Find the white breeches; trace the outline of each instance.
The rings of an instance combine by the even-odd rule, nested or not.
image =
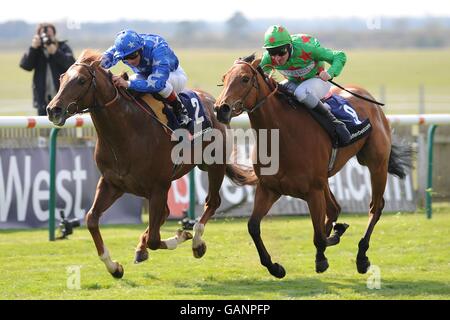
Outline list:
[[[169,77],[164,88],[159,93],[163,98],[167,98],[174,90],[178,94],[185,88],[187,81],[187,76],[181,66],[177,66],[179,67],[174,71],[170,72]],[[138,79],[139,80],[145,80],[148,78],[139,74],[133,74],[130,78],[130,80]]]
[[[294,95],[295,95],[298,100],[306,105],[310,108],[314,108],[316,106],[320,99],[326,97],[331,87],[330,83],[319,78],[312,78],[304,81],[299,85],[293,82],[286,80],[281,83],[285,84]]]

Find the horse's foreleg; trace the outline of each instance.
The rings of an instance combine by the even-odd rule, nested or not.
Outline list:
[[[99,257],[105,265],[108,271],[116,278],[122,278],[124,270],[122,266],[117,262],[111,260],[109,253],[103,241],[99,228],[99,220],[103,212],[107,210],[107,209],[124,193],[113,186],[107,183],[103,177],[100,177],[97,187],[93,205],[87,214],[85,220],[90,233],[94,241]]]
[[[274,203],[279,199],[280,195],[258,184],[256,188],[253,212],[248,222],[248,231],[253,240],[259,255],[261,264],[267,268],[272,275],[278,278],[283,278],[286,273],[285,269],[278,263],[272,263],[271,257],[267,251],[261,237],[260,225],[261,221],[268,212]]]
[[[200,219],[199,222],[194,225],[194,234],[192,246],[193,254],[195,258],[201,258],[206,252],[206,244],[202,238],[204,231],[205,226],[210,217],[214,215],[221,202],[219,191],[222,184],[225,173],[226,165],[212,165],[208,167],[208,178],[209,184],[208,193],[205,204],[205,210]]]
[[[324,253],[327,245],[325,227],[325,215],[326,207],[324,189],[314,189],[309,192],[307,199],[308,204],[311,217],[313,223],[314,233],[314,243],[316,247],[316,260],[315,258],[316,272],[321,273],[327,270],[329,266],[327,259]]]

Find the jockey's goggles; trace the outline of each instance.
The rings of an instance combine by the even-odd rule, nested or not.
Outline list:
[[[284,56],[288,51],[286,47],[282,47],[280,48],[268,48],[267,50],[270,56]]]
[[[139,54],[139,50],[137,51],[136,51],[124,57],[123,60],[132,60],[136,58]]]

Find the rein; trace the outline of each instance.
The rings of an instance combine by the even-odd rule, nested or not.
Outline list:
[[[276,84],[275,88],[271,93],[264,97],[259,101],[251,108],[249,108],[244,105],[244,101],[245,101],[252,90],[254,88],[259,92],[260,88],[259,84],[257,80],[258,71],[249,63],[245,61],[241,60],[239,60],[234,64],[243,64],[249,66],[252,71],[253,75],[252,80],[252,85],[247,92],[243,98],[239,102],[241,110],[237,112],[237,115],[240,115],[244,110],[248,113],[252,113],[262,107],[266,101],[268,99],[274,95],[278,90],[278,85]]]
[[[170,127],[165,124],[157,117],[150,111],[145,107],[132,95],[127,93],[128,95],[135,104],[146,113],[151,117],[157,121],[160,125],[166,129],[171,133],[173,133],[173,131]]]
[[[96,70],[92,68],[92,66],[85,63],[78,62],[73,65],[77,66],[81,66],[86,68],[91,76],[91,81],[87,90],[78,98],[70,103],[67,108],[66,113],[72,116],[75,114],[79,114],[87,113],[91,111],[100,107],[97,99],[95,93],[97,88],[96,81]],[[69,111],[72,104],[76,104],[86,96],[90,90],[92,86],[94,89],[93,94],[94,104],[92,107],[88,107],[80,111],[71,112]],[[116,102],[119,98],[119,93],[117,87],[115,87],[115,95],[113,99],[106,103],[105,103],[104,107],[108,107]]]
[[[92,68],[92,66],[88,64],[84,63],[75,63],[74,66],[82,66],[86,68],[91,76],[91,82],[88,88],[84,94],[80,96],[77,100],[70,103],[67,109],[66,113],[72,116],[73,115],[79,113],[90,113],[93,109],[97,109],[102,106],[98,105],[95,93],[97,88],[96,85],[96,70]],[[90,91],[91,87],[95,88],[93,92],[94,102],[94,107],[88,107],[78,112],[70,113],[69,110],[71,104],[75,104],[79,101],[83,99]],[[172,133],[174,131],[162,122],[146,108],[140,103],[137,100],[134,96],[128,95],[136,105],[151,117],[156,120],[159,124]],[[113,99],[108,102],[104,104],[104,107],[108,107],[114,104],[118,100],[120,96],[118,88],[114,85],[115,91],[115,95]]]

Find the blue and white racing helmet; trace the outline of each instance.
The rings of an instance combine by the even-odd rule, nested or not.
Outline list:
[[[139,34],[132,30],[124,30],[118,33],[114,44],[117,51],[114,54],[114,58],[121,60],[128,55],[140,49],[144,46],[144,40]]]

